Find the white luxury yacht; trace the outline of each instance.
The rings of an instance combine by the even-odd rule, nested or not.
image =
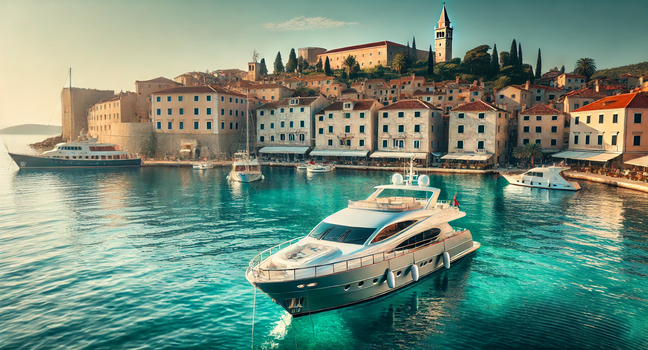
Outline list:
[[[418,177],[418,186],[404,180],[401,174],[393,174],[391,185],[376,186],[374,193],[364,200],[348,201],[348,207],[328,216],[305,237],[294,239],[263,251],[252,259],[246,272],[248,281],[265,293],[295,317],[360,303],[395,291],[443,268],[450,268],[450,264],[477,250],[481,245],[473,241],[470,230],[454,228],[448,222],[466,216],[455,203],[439,200],[440,190],[429,186],[429,179],[425,174]]]
[[[570,169],[569,167],[549,166],[551,167],[536,167],[520,175],[508,174],[501,173],[502,175],[510,184],[519,186],[539,188],[575,191],[582,189],[577,182],[569,182],[561,175],[562,171]]]

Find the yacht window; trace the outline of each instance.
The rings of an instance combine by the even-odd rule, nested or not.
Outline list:
[[[333,224],[323,222],[314,229],[309,235],[309,237],[317,238],[319,240],[331,241],[336,242],[361,245],[377,230],[373,228],[353,227]]]
[[[406,221],[395,223],[386,227],[380,232],[376,236],[371,243],[374,243],[382,241],[407,228],[417,221],[412,220],[408,220],[410,221]]]
[[[424,246],[435,242],[441,231],[439,228],[432,228],[432,229],[424,231],[404,241],[397,246],[394,250],[412,249]]]

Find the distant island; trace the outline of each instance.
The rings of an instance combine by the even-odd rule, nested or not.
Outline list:
[[[0,130],[0,134],[29,135],[27,134],[40,135],[48,135],[61,134],[62,130],[62,127],[57,125],[26,124],[25,124],[7,127]]]

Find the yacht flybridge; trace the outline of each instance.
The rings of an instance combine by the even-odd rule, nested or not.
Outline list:
[[[429,186],[429,178],[425,175],[418,176],[418,185],[413,185],[411,181],[404,181],[402,175],[394,173],[391,185],[376,186],[374,193],[364,200],[349,201],[347,207],[326,218],[305,237],[295,239],[265,250],[252,259],[246,272],[248,281],[265,293],[295,317],[342,307],[366,301],[393,292],[443,268],[450,268],[451,264],[477,250],[481,244],[473,241],[470,231],[452,227],[448,222],[466,216],[455,203],[439,200],[440,190]]]
[[[576,182],[569,182],[561,175],[562,171],[571,169],[568,167],[549,166],[551,167],[536,167],[520,175],[506,174],[501,174],[510,184],[518,186],[539,188],[563,190],[576,191],[581,189],[580,185]]]

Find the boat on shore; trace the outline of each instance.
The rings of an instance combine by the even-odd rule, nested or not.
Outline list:
[[[334,166],[330,164],[311,164],[306,167],[307,172],[312,173],[321,173],[330,172],[334,170]]]
[[[403,181],[403,175],[394,174],[391,185],[376,186],[374,193],[364,200],[349,201],[348,206],[324,219],[305,237],[291,240],[265,250],[252,259],[246,271],[246,278],[252,285],[265,293],[294,317],[302,316],[364,302],[398,290],[440,270],[450,268],[451,264],[475,252],[480,246],[479,242],[474,242],[470,230],[451,227],[449,222],[465,216],[455,201],[439,201],[440,189],[429,187],[428,175],[421,175],[418,179],[418,185]]]
[[[570,182],[565,179],[562,174],[563,171],[570,169],[569,167],[549,166],[551,167],[537,167],[529,170],[524,173],[519,175],[506,173],[501,174],[510,184],[518,186],[558,190],[577,191],[581,189],[580,185],[576,182]]]
[[[141,166],[141,158],[132,155],[124,151],[120,150],[116,144],[104,143],[98,143],[96,138],[87,138],[89,139],[72,142],[66,142],[57,144],[52,150],[44,152],[40,155],[32,155],[9,153],[14,162],[22,169],[39,169],[62,168],[97,168],[120,167],[137,167]]]

